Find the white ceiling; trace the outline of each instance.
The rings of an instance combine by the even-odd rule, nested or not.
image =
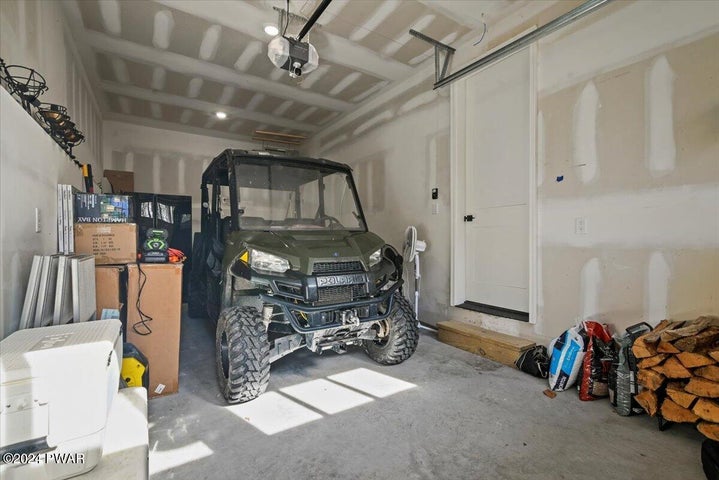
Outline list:
[[[220,1],[210,0],[63,0],[63,7],[78,45],[80,55],[106,118],[148,125],[240,139],[250,138],[255,130],[270,130],[292,134],[311,135],[340,115],[355,109],[391,83],[410,77],[421,63],[432,55],[431,46],[407,34],[410,27],[449,44],[477,33],[483,23],[504,17],[530,0],[333,0],[308,37],[320,54],[320,68],[304,77],[293,79],[284,71],[275,68],[266,56],[267,43],[271,38],[262,31],[266,24],[278,24],[278,14],[272,7],[285,7],[285,0]],[[320,2],[316,0],[290,0],[290,11],[308,18]],[[303,21],[292,21],[287,30],[288,35],[296,35],[303,25]],[[213,114],[222,110],[228,114],[227,120],[218,120]]]

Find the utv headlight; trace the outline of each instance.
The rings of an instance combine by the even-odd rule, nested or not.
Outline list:
[[[288,260],[284,258],[254,249],[250,249],[250,265],[253,270],[260,270],[279,273],[282,273],[290,269],[290,265]]]
[[[369,258],[369,266],[371,267],[379,263],[382,259],[382,250],[381,248],[371,254]]]

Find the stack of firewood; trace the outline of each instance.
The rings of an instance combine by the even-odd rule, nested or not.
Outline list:
[[[652,331],[636,339],[632,350],[638,361],[638,382],[644,389],[636,397],[637,402],[652,416],[659,414],[665,420],[675,422],[698,423],[697,428],[706,437],[719,441],[719,364],[719,317],[704,316],[688,322],[675,322],[664,320]]]

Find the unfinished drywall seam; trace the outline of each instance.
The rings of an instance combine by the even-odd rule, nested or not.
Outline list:
[[[177,182],[177,191],[181,193],[185,193],[187,189],[186,178],[186,160],[185,156],[178,159],[177,166],[177,175],[178,173]]]
[[[574,110],[574,116],[573,127],[574,131],[573,140],[573,164],[582,183],[587,183],[596,178],[598,170],[597,159],[597,117],[600,106],[599,95],[594,82],[590,81],[582,91]]]
[[[653,64],[647,74],[645,98],[646,152],[647,165],[653,176],[664,176],[674,170],[676,158],[676,147],[674,135],[673,96],[673,87],[675,75],[666,57],[662,54]]]
[[[389,109],[371,118],[363,123],[355,129],[352,135],[356,137],[360,135],[371,128],[388,121],[392,119],[394,115],[392,110]]]
[[[671,274],[671,269],[664,255],[659,251],[653,251],[648,261],[645,295],[645,320],[654,325],[660,321],[667,318],[668,295],[669,281]]]
[[[544,116],[542,111],[539,111],[537,115],[537,187],[541,187],[544,181],[545,169],[546,153],[545,134],[546,136],[544,121]]]
[[[400,106],[398,110],[398,115],[402,115],[422,106],[428,104],[432,102],[438,97],[438,93],[433,90],[421,93],[412,98]]]
[[[134,152],[128,152],[125,154],[124,165],[124,170],[127,171],[134,172],[135,163],[134,160]]]
[[[557,246],[617,248],[719,248],[719,209],[717,201],[719,188],[712,183],[661,187],[627,192],[588,196],[575,196],[563,198],[543,198],[542,203],[542,242],[543,246]],[[588,234],[575,234],[575,220],[579,217],[585,217],[589,223]]]
[[[428,146],[429,171],[428,180],[430,189],[437,188],[437,163],[439,154],[438,149],[438,144],[437,140],[441,133],[437,133],[439,134],[434,135],[429,139]],[[443,194],[446,192],[442,192]]]
[[[536,288],[537,292],[537,318],[535,324],[536,326],[544,325],[543,318],[544,307],[545,303],[544,300],[543,277],[543,270],[542,249],[537,247],[537,256],[536,260],[537,270]],[[540,240],[541,238],[541,209],[539,209],[538,216],[537,235]]]
[[[337,137],[336,137],[328,142],[321,148],[320,153],[323,155],[334,147],[346,141],[350,137],[346,134],[343,134]]]
[[[152,173],[153,177],[152,180],[152,184],[153,192],[161,192],[161,159],[159,154],[154,154],[152,160]]]
[[[581,320],[583,320],[595,317],[600,312],[599,305],[599,299],[602,281],[599,259],[595,257],[589,260],[583,267],[581,271],[581,296],[582,300],[581,309]]]

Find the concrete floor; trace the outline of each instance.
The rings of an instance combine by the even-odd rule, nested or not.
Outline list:
[[[214,359],[214,328],[210,323],[182,317],[180,393],[150,401],[150,470],[152,479],[439,479],[703,479],[699,452],[702,438],[692,425],[675,425],[663,433],[648,416],[620,417],[611,410],[608,401],[579,402],[575,390],[558,394],[554,400],[542,395],[547,382],[439,342],[432,333],[423,332],[416,355],[401,365],[389,367],[377,366],[359,348],[341,356],[332,353],[319,357],[304,349],[274,363],[268,393],[245,405],[227,407],[216,386]],[[326,377],[349,371],[339,381],[355,385],[351,390]],[[357,385],[363,373],[367,384]],[[373,371],[389,376],[373,378]],[[321,395],[327,388],[334,393]]]

